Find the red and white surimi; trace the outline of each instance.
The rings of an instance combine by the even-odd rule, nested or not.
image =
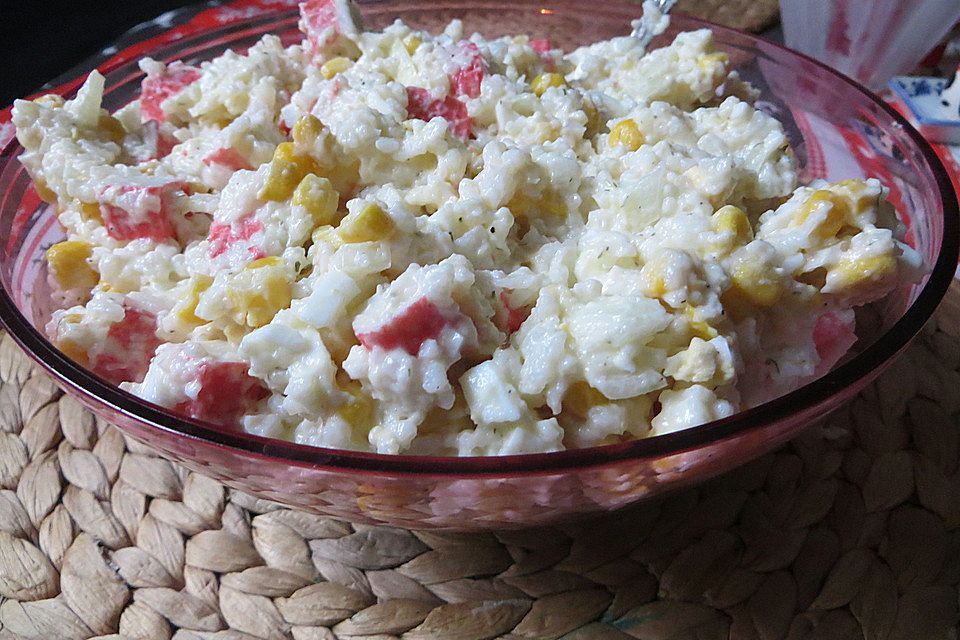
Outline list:
[[[409,117],[429,121],[436,117],[441,117],[448,122],[450,132],[463,140],[469,139],[472,132],[472,122],[467,110],[466,105],[455,97],[449,96],[442,99],[434,99],[426,89],[417,87],[406,87],[408,102],[407,109]]]
[[[177,404],[175,410],[193,418],[231,427],[239,427],[239,420],[243,415],[252,411],[260,401],[270,395],[262,381],[248,374],[248,365],[243,362],[222,362],[211,360],[205,360],[198,365],[195,381],[200,388],[195,398]]]
[[[300,26],[311,45],[311,52],[315,54],[335,45],[340,36],[355,37],[361,32],[359,13],[349,0],[309,0],[299,5],[301,17]]]
[[[143,145],[137,149],[137,154],[134,158],[138,163],[161,159],[169,155],[173,148],[179,141],[170,134],[162,130],[156,120],[149,120],[143,124]]]
[[[411,355],[416,356],[425,341],[437,338],[445,327],[452,323],[450,318],[446,315],[428,298],[424,297],[417,300],[385,323],[379,330],[358,334],[357,338],[366,349],[371,350],[375,347],[380,347],[386,350],[402,349]]]
[[[539,55],[543,56],[549,53],[549,52],[553,47],[551,41],[545,38],[543,39],[533,39],[529,40],[529,44]]]
[[[554,70],[555,66],[553,58],[550,56],[550,52],[554,47],[549,39],[530,39],[529,44],[538,54],[548,70]]]
[[[458,50],[457,58],[465,58],[465,63],[449,76],[452,96],[464,96],[475,99],[480,93],[482,81],[486,74],[486,63],[475,43],[465,41],[458,44]]]
[[[505,313],[505,317],[503,323],[503,327],[508,335],[511,335],[517,331],[530,314],[531,310],[529,306],[523,306],[515,307],[511,305],[509,298],[509,292],[505,290],[500,292],[499,297]]]
[[[178,62],[174,62],[166,67],[164,71],[156,74],[148,74],[142,82],[141,87],[140,108],[142,121],[154,120],[158,122],[165,122],[165,115],[162,109],[162,103],[169,98],[176,95],[199,78],[201,73],[198,68]]]
[[[261,247],[251,242],[253,236],[263,230],[263,224],[251,216],[247,216],[231,224],[215,222],[210,225],[207,239],[209,243],[211,259],[221,255],[231,248],[239,243],[245,243],[250,260],[255,260],[265,256]]]
[[[818,318],[814,326],[812,337],[820,361],[813,376],[817,377],[826,373],[841,359],[857,341],[855,330],[855,314],[851,309],[842,311],[832,311],[825,313]]]
[[[109,236],[117,240],[126,241],[141,238],[146,238],[159,242],[176,238],[176,230],[171,219],[168,200],[172,192],[183,187],[178,181],[160,185],[124,185],[119,188],[119,192],[112,202],[100,203],[100,214]]]
[[[218,165],[234,171],[241,170],[249,170],[254,168],[246,158],[233,148],[218,148],[203,158],[202,162],[206,165]]]
[[[124,318],[110,325],[103,347],[91,360],[91,370],[113,384],[124,382],[140,382],[145,375],[150,361],[156,349],[162,342],[156,335],[156,319],[154,314],[124,305]]]

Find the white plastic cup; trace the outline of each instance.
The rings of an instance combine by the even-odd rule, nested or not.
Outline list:
[[[891,77],[912,71],[960,18],[960,0],[780,0],[781,18],[786,46],[813,57],[856,80],[875,92],[881,92]]]

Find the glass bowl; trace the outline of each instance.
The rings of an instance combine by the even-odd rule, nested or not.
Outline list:
[[[6,143],[0,156],[0,318],[17,342],[68,392],[105,419],[183,465],[265,499],[348,520],[413,528],[485,529],[542,525],[619,507],[715,476],[776,447],[857,393],[908,343],[940,302],[957,265],[958,234],[957,203],[948,178],[933,151],[899,115],[861,87],[811,59],[746,34],[677,16],[670,32],[712,26],[720,49],[727,51],[739,72],[763,91],[762,107],[780,117],[796,150],[804,180],[820,177],[836,180],[867,175],[878,177],[892,189],[892,199],[908,229],[908,239],[932,269],[921,284],[901,287],[872,309],[870,322],[861,323],[857,353],[823,377],[778,399],[722,420],[683,431],[621,444],[552,453],[488,458],[390,456],[317,448],[239,433],[179,416],[143,401],[103,381],[65,357],[45,338],[42,330],[52,306],[42,251],[63,237],[52,210],[40,202],[17,158],[21,150],[14,140]],[[523,0],[506,4],[476,0],[448,0],[421,4],[398,0],[361,5],[369,26],[380,29],[399,16],[415,27],[438,31],[449,19],[461,18],[467,30],[490,36],[518,33],[549,39],[564,48],[627,33],[640,7],[623,1]],[[224,50],[249,48],[263,33],[276,33],[289,43],[299,39],[294,11],[248,10],[242,20],[223,25],[219,17],[200,14],[202,31],[144,42],[100,66],[107,79],[105,105],[112,110],[137,97],[141,75],[135,60],[140,56],[197,62],[215,57]],[[67,95],[76,90],[76,80],[57,89]],[[0,134],[11,129],[0,121]]]

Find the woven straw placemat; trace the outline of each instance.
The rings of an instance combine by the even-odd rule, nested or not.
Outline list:
[[[957,284],[936,318],[887,373],[846,407],[781,450],[705,485],[593,521],[550,529],[473,535],[411,532],[383,527],[354,526],[258,500],[165,461],[87,413],[39,372],[5,335],[0,346],[0,640],[116,638],[198,640],[452,639],[527,638],[690,640],[736,639],[925,640],[956,638],[960,573],[960,426],[960,293]]]

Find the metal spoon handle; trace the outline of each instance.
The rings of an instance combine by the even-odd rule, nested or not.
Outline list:
[[[631,33],[632,37],[639,38],[645,48],[656,34],[650,31],[649,26],[649,21],[645,19],[635,22],[635,27]],[[651,3],[660,14],[668,14],[678,0],[645,0],[644,5]]]

